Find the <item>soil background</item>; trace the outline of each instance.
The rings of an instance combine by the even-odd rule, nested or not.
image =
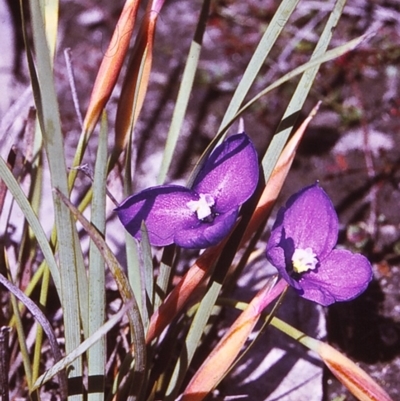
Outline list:
[[[387,390],[394,400],[400,400],[400,238],[400,151],[400,8],[397,0],[349,0],[330,47],[344,43],[368,31],[375,33],[354,52],[322,66],[299,120],[299,123],[318,101],[322,101],[321,109],[305,136],[281,196],[281,204],[294,192],[318,180],[334,202],[341,224],[339,245],[365,254],[373,264],[375,278],[365,293],[354,301],[335,305],[323,310],[305,301],[292,298],[283,314],[309,334],[322,336],[358,363]],[[216,131],[233,92],[261,36],[278,5],[279,1],[261,0],[236,1],[213,1],[198,73],[183,131],[169,177],[170,181],[183,180]],[[135,135],[136,168],[135,191],[154,184],[182,72],[200,8],[200,1],[167,1],[159,18],[150,88]],[[220,386],[216,398],[228,399],[279,400],[355,400],[323,367],[318,360],[280,336],[265,341],[242,368]],[[68,159],[72,158],[80,131],[67,78],[64,49],[70,49],[81,109],[86,110],[89,95],[102,57],[122,7],[123,1],[61,0],[60,29],[55,74]],[[289,70],[307,61],[333,2],[302,0],[252,88],[253,95]],[[8,40],[0,43],[5,65],[1,68],[0,83],[3,95],[0,104],[1,117],[29,86],[25,58],[21,44],[17,19],[3,3],[2,29],[9,25]],[[260,151],[267,147],[297,83],[295,79],[262,99],[244,116],[245,129]],[[301,383],[288,388],[285,379],[299,360],[306,361],[310,373],[314,381],[304,394],[300,392]],[[237,294],[247,299],[257,288],[257,273],[264,268],[257,263],[238,286]],[[274,349],[282,350],[261,374],[256,372],[262,362],[259,358]],[[118,85],[108,105],[111,132],[119,90]],[[95,145],[91,145],[84,162],[93,165]],[[109,233],[117,252],[120,245],[117,234]],[[17,119],[10,129],[23,130]],[[79,182],[82,188],[90,184],[84,177]]]

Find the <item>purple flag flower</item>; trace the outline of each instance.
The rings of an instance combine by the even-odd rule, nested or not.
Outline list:
[[[364,256],[345,250],[333,249],[336,245],[338,236],[338,218],[331,201],[322,188],[316,184],[305,188],[291,197],[284,208],[280,208],[267,245],[267,258],[278,270],[284,279],[303,297],[326,306],[338,301],[346,301],[355,298],[365,290],[372,278],[372,268],[369,262]]]
[[[130,234],[138,240],[141,236],[140,229],[142,221],[145,221],[151,245],[164,246],[174,243],[185,248],[205,248],[218,243],[228,234],[236,221],[240,205],[244,203],[253,193],[258,182],[259,174],[257,154],[247,134],[238,134],[230,137],[214,150],[200,171],[191,189],[176,185],[165,185],[149,188],[135,195],[128,197],[116,210],[122,223]]]

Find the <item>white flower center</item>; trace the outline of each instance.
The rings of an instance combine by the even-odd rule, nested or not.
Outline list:
[[[296,273],[301,273],[305,272],[309,270],[313,270],[317,267],[318,261],[316,254],[315,254],[310,247],[305,249],[295,249],[292,258],[293,268]]]
[[[215,205],[215,201],[213,197],[211,195],[207,194],[200,194],[198,200],[194,201],[190,201],[186,204],[188,207],[192,212],[197,214],[197,219],[202,220],[206,218],[212,214],[212,212],[211,207]]]

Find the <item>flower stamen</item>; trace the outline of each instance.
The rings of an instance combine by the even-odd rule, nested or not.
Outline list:
[[[310,270],[314,270],[319,262],[316,254],[312,250],[310,247],[305,249],[295,249],[294,254],[293,252],[292,260],[294,272],[298,273],[302,273]]]
[[[193,200],[186,203],[187,206],[192,212],[197,214],[197,219],[201,220],[205,219],[213,214],[212,213],[211,207],[215,205],[215,201],[213,197],[211,195],[207,194],[199,194],[199,199],[194,201]]]

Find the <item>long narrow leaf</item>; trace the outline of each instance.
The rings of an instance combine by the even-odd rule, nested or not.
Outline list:
[[[154,310],[157,310],[162,302],[165,298],[173,269],[173,265],[176,254],[175,253],[175,246],[173,245],[168,247],[164,248],[162,258],[160,262],[159,273],[156,280],[156,285],[154,306]]]
[[[145,332],[147,331],[149,323],[149,316],[151,316],[153,312],[154,298],[154,273],[152,256],[151,247],[146,226],[143,221],[141,229],[141,238],[140,246],[142,257],[143,265],[144,287],[145,299],[145,303],[144,307],[142,311],[142,315]]]
[[[180,85],[177,99],[172,118],[171,124],[168,133],[161,166],[159,174],[157,178],[157,183],[161,184],[165,181],[167,174],[181,129],[188,104],[192,91],[193,83],[199,60],[201,48],[210,6],[211,0],[204,0],[198,22],[194,38],[191,44],[187,60]]]
[[[320,66],[316,65],[308,69],[302,76],[278,127],[277,131],[272,140],[267,152],[262,161],[263,170],[265,179],[268,180],[274,168],[276,162],[292,130],[303,105],[305,102],[315,78]],[[315,49],[311,57],[311,61],[321,56],[323,56],[331,40],[335,28],[339,20],[345,5],[346,0],[337,1],[333,10],[316,45]]]
[[[43,330],[41,326],[38,326],[36,334],[34,354],[33,361],[32,381],[35,381],[39,375],[39,371],[41,363],[42,348],[43,342]],[[40,297],[39,301],[41,306],[45,307],[47,303],[49,290],[50,286],[50,273],[49,269],[45,266],[42,277],[41,286]]]
[[[89,284],[88,282],[89,294],[88,333],[90,337],[105,321],[106,300],[105,287],[105,264],[100,252],[92,241],[89,250]],[[93,198],[91,212],[92,224],[97,227],[98,231],[104,235],[106,223],[106,191],[107,169],[107,122],[104,114],[102,121],[99,138],[94,177],[93,188]],[[91,347],[88,353],[88,401],[100,401],[104,400],[105,379],[106,353],[106,342],[104,337]]]
[[[0,283],[6,287],[9,291],[25,305],[34,317],[43,328],[49,340],[50,345],[55,361],[59,361],[62,355],[60,349],[58,345],[56,336],[47,318],[36,304],[29,298],[17,287],[6,279],[3,275],[0,274]],[[67,387],[66,378],[64,374],[60,374],[59,376],[60,384],[60,388],[64,399],[67,392]]]
[[[34,87],[35,101],[37,105],[39,119],[50,170],[52,186],[59,188],[63,191],[68,192],[67,175],[63,150],[64,148],[57,99],[53,79],[50,56],[44,29],[44,25],[38,0],[30,0],[30,6],[34,46],[36,54],[37,74],[39,88]],[[69,352],[78,346],[80,341],[80,317],[77,273],[76,269],[81,267],[78,257],[78,251],[82,255],[81,250],[76,248],[77,233],[68,208],[62,204],[59,198],[55,196],[53,197],[59,248],[61,282],[61,295],[64,317],[66,351]],[[69,378],[77,378],[76,391],[82,374],[81,360],[76,360],[69,372]],[[82,400],[78,390],[76,396],[71,396],[71,400]],[[31,77],[36,75],[30,64]]]
[[[223,118],[217,133],[213,140],[202,155],[201,158],[193,171],[189,180],[190,186],[211,151],[222,138],[233,123],[241,113],[239,110],[243,103],[251,86],[264,63],[269,53],[283,29],[288,21],[290,16],[294,11],[299,0],[283,0],[274,15],[262,37],[237,87]]]
[[[220,126],[219,133],[226,126],[228,121],[229,121],[236,115],[257,75],[264,63],[270,51],[289,19],[296,7],[298,0],[283,0],[276,11],[252,57],[240,82],[237,87],[222,121]]]
[[[53,280],[59,296],[61,296],[61,290],[60,275],[54,255],[48,240],[41,224],[20,186],[7,166],[6,162],[0,157],[0,177],[4,182],[23,213],[30,227],[34,234],[43,253],[43,255],[50,269]]]
[[[44,12],[45,29],[47,42],[48,43],[50,59],[54,60],[56,48],[59,17],[59,0],[42,0]]]
[[[50,380],[56,375],[63,370],[69,365],[77,358],[82,355],[88,350],[93,347],[121,320],[131,306],[131,303],[126,303],[121,309],[121,310],[95,331],[91,336],[81,343],[78,347],[65,357],[61,359],[42,375],[39,377],[33,385],[32,390],[35,390]],[[104,393],[103,398],[104,400]]]
[[[220,133],[224,133],[232,124],[238,118],[261,98],[284,83],[288,81],[310,69],[339,57],[355,49],[371,35],[368,33],[361,36],[333,49],[327,51],[321,56],[317,57],[298,67],[292,70],[261,91],[244,105],[240,109],[234,117],[230,120],[220,129]]]
[[[13,318],[18,339],[19,346],[26,379],[28,388],[32,388],[32,367],[25,333],[21,313],[18,306],[17,299],[15,296],[11,296],[11,302],[13,314]],[[2,282],[2,278],[0,276],[0,282]],[[13,292],[8,288],[11,293]]]
[[[144,329],[139,308],[126,276],[123,269],[120,265],[115,256],[104,240],[103,236],[96,229],[69,200],[66,196],[57,189],[55,189],[56,194],[69,209],[74,216],[82,225],[101,253],[111,272],[118,286],[122,298],[125,303],[132,303],[132,307],[128,311],[128,315],[130,324],[133,347],[135,354],[135,371],[142,380],[146,365],[146,350],[144,334]],[[137,382],[136,392],[140,393],[142,381]]]

